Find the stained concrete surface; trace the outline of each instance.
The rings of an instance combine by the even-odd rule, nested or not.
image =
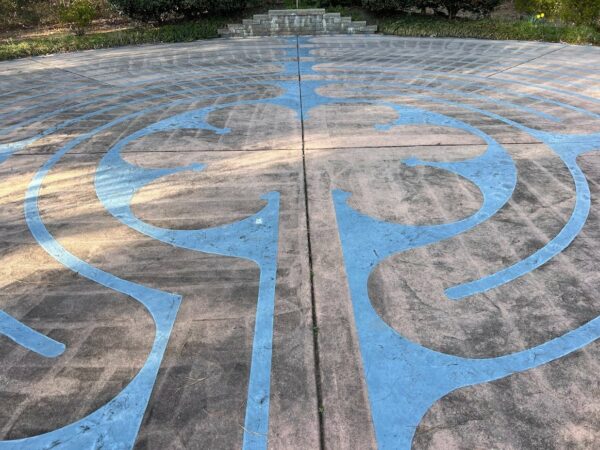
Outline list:
[[[176,172],[157,179],[138,190],[130,203],[132,213],[143,222],[162,229],[195,230],[234,224],[261,211],[268,202],[260,196],[275,190],[280,196],[268,435],[268,448],[404,448],[394,438],[378,436],[382,421],[374,417],[365,364],[332,191],[350,191],[349,207],[379,221],[419,226],[456,222],[476,214],[485,198],[475,182],[441,167],[406,164],[407,159],[455,163],[482,157],[488,147],[481,133],[497,142],[513,161],[517,177],[511,196],[491,218],[449,239],[390,255],[369,273],[368,292],[372,307],[386,324],[409,341],[444,354],[476,359],[500,357],[541,345],[590,323],[600,313],[598,257],[600,159],[600,138],[577,161],[589,185],[591,206],[587,222],[571,244],[547,263],[510,282],[458,301],[449,301],[443,290],[514,265],[543,247],[563,229],[577,204],[574,180],[559,154],[530,129],[561,135],[596,136],[600,131],[600,52],[597,48],[537,43],[363,36],[264,38],[125,48],[34,58],[0,64],[0,145],[36,138],[11,154],[0,166],[2,284],[0,309],[28,326],[66,345],[65,353],[55,358],[42,357],[0,334],[0,444],[53,431],[84,418],[122,392],[144,365],[156,334],[150,313],[132,298],[85,278],[48,255],[30,232],[23,209],[29,183],[49,158],[75,138],[91,134],[65,154],[44,178],[37,203],[42,220],[54,239],[75,257],[121,278],[183,297],[135,442],[135,448],[237,448],[251,432],[245,426],[260,270],[251,260],[179,248],[138,232],[112,216],[97,195],[96,172],[108,150],[135,132],[191,110],[206,112],[192,117],[192,125],[158,129],[127,143],[120,155],[131,165],[148,169],[204,163],[205,170]],[[594,448],[600,445],[600,392],[595,334],[589,343],[554,361],[497,380],[452,390],[431,404],[413,432],[412,448]],[[432,111],[447,119],[386,126],[411,111]],[[456,119],[473,128],[456,127]]]

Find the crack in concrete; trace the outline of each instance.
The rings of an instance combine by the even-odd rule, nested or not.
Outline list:
[[[567,47],[568,46],[563,44],[559,47],[551,50],[535,57],[529,60],[522,62],[501,70],[495,72],[489,75],[485,76],[485,78],[490,78],[494,76],[508,71],[526,64],[530,63],[550,54],[554,53]]]
[[[308,193],[306,162],[305,133],[302,94],[302,79],[300,65],[299,38],[300,37],[296,36],[296,52],[299,94],[300,114],[302,145],[302,158],[303,180],[307,242],[309,270],[309,278],[311,298],[311,311],[313,330],[313,349],[315,369],[315,379],[317,402],[317,411],[319,431],[319,448],[323,450],[325,446],[323,415],[322,388],[320,365],[320,357],[318,335],[318,321],[316,309],[316,301],[314,283],[312,250],[310,224],[310,219]]]

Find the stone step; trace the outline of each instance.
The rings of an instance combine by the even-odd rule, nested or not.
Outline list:
[[[331,34],[355,34],[362,33],[369,34],[377,32],[377,25],[370,26],[364,21],[353,22],[350,17],[342,17],[340,13],[328,13],[323,9],[302,9],[300,10],[271,10],[266,14],[255,14],[252,19],[244,19],[241,24],[228,24],[227,28],[218,30],[221,36],[226,37],[268,36],[279,35],[308,35]]]
[[[291,9],[289,10],[269,10],[268,15],[271,16],[295,16],[293,15],[302,16],[310,16],[323,15],[326,13],[325,9]]]

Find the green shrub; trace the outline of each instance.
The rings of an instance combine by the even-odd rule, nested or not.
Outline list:
[[[416,0],[362,0],[363,7],[369,10],[377,12],[391,12],[409,8],[412,6],[415,6]]]
[[[2,15],[2,20],[6,22],[9,26],[20,26],[37,25],[44,22],[44,18],[52,15],[52,6],[57,6],[51,1],[44,2],[35,0],[0,0],[0,12]]]
[[[432,8],[439,12],[445,13],[450,19],[454,19],[459,12],[468,12],[483,17],[487,16],[500,4],[502,0],[434,0]]]
[[[110,0],[111,3],[118,9],[131,18],[143,21],[161,21],[164,15],[173,10],[173,0]]]
[[[110,0],[112,4],[122,11],[123,13],[132,18],[143,21],[160,21],[167,16],[177,16],[194,17],[204,14],[224,14],[243,9],[246,5],[246,0]]]
[[[598,26],[600,23],[600,0],[562,0],[560,9],[559,10],[559,16],[563,21],[580,25],[587,25]]]
[[[557,0],[515,0],[515,7],[519,12],[531,15],[543,12],[549,16],[553,16],[558,2]]]
[[[341,6],[344,7],[361,6],[361,0],[318,0],[318,7],[324,8]]]
[[[201,15],[206,13],[211,14],[226,14],[244,9],[246,6],[246,0],[174,0],[175,7],[178,12],[189,18]]]
[[[396,11],[401,10],[406,11],[416,8],[423,10],[428,7],[440,14],[445,15],[452,19],[460,12],[466,12],[482,16],[487,16],[496,7],[500,4],[502,0],[363,0],[363,6],[368,9],[373,11],[382,12]]]
[[[0,0],[0,25],[3,28],[7,27],[12,24],[15,18],[16,14],[16,6],[14,0]]]
[[[40,25],[45,26],[51,26],[64,21],[63,15],[64,11],[74,1],[70,0],[0,0],[0,26],[7,29],[28,27]],[[115,10],[109,5],[108,0],[90,0],[90,4],[94,7],[96,18],[110,18],[115,17]]]
[[[84,35],[86,29],[97,16],[96,6],[92,0],[72,0],[61,9],[61,19],[64,23],[73,24],[76,35]]]
[[[598,26],[600,23],[600,0],[516,0],[515,5],[518,11],[528,14],[544,13],[547,18],[559,19],[567,23],[572,23],[578,25]]]

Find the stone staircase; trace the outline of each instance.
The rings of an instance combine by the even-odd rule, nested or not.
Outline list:
[[[368,26],[365,21],[354,21],[349,17],[342,17],[340,13],[328,13],[323,9],[300,9],[296,10],[271,10],[266,14],[257,14],[251,19],[244,19],[242,24],[229,24],[227,28],[218,30],[221,37],[234,37],[239,38],[257,36],[300,35],[347,34],[371,34],[377,31],[377,25]]]

